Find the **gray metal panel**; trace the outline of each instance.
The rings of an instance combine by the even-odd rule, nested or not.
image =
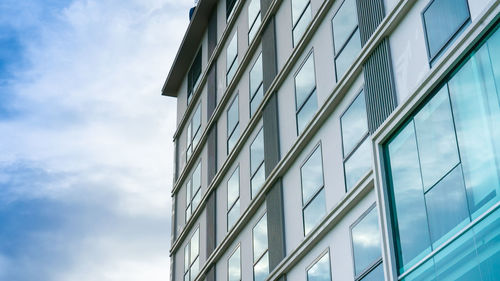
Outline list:
[[[385,120],[396,107],[397,103],[392,66],[390,55],[389,43],[386,37],[376,48],[364,65],[365,93],[369,130],[372,134]]]
[[[208,73],[207,80],[207,120],[211,120],[210,119],[217,105],[217,68],[215,64],[210,68],[210,69]]]
[[[263,89],[265,93],[268,90],[270,86],[277,74],[277,64],[276,41],[275,18],[273,16],[265,27],[263,32],[262,39],[262,51],[263,73]]]
[[[265,14],[266,15],[267,12],[270,7],[270,6],[273,1],[271,0],[260,0],[261,6],[261,12],[262,18]]]
[[[216,266],[212,266],[209,270],[205,277],[205,281],[214,281],[216,280],[215,267]]]
[[[382,21],[385,15],[384,12],[384,7],[383,0],[357,0],[357,6],[359,27],[362,46],[366,43],[378,26]]]
[[[175,279],[175,255],[173,255],[170,259],[170,280],[174,281]]]
[[[207,33],[208,37],[208,41],[207,45],[208,49],[208,53],[207,60],[212,56],[213,52],[214,51],[217,44],[217,9],[214,8],[211,14],[208,24],[208,29]]]
[[[207,233],[206,242],[206,257],[209,257],[216,247],[216,196],[214,191],[209,196],[206,205],[206,217],[207,221],[206,226]]]
[[[217,172],[217,126],[215,123],[210,129],[208,133],[207,146],[208,153],[207,166],[207,180],[208,178],[207,185],[209,186],[214,178]]]
[[[285,236],[283,200],[282,180],[280,178],[269,191],[266,197],[268,242],[269,260],[269,268],[271,272],[281,261],[286,256],[285,245]]]
[[[278,100],[277,93],[273,93],[265,106],[263,110],[263,117],[264,139],[264,150],[265,172],[266,178],[278,163],[280,159],[279,125],[278,114]]]

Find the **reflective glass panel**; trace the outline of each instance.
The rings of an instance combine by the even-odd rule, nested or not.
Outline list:
[[[191,264],[190,259],[189,252],[190,254],[189,244],[185,246],[184,251],[184,269],[186,273],[189,269]]]
[[[269,273],[269,260],[268,253],[266,253],[254,266],[254,281],[264,281],[268,275]]]
[[[314,90],[312,94],[309,97],[309,98],[297,114],[297,126],[298,134],[301,134],[305,128],[310,122],[316,113],[318,107],[317,103],[316,90]]]
[[[236,144],[240,136],[240,133],[239,126],[238,124],[229,138],[228,141],[228,149],[227,153],[229,154],[232,150]]]
[[[261,82],[260,86],[257,91],[253,97],[252,101],[251,99],[250,112],[250,116],[254,116],[252,115],[254,114],[261,103],[263,98],[263,87]]]
[[[239,218],[240,216],[240,200],[238,199],[234,204],[228,213],[227,222],[227,227],[228,231],[231,229]]]
[[[194,280],[198,274],[199,272],[199,258],[197,257],[194,261],[191,267],[191,280]]]
[[[238,247],[229,259],[228,262],[228,280],[231,281],[239,281],[241,280],[241,276],[240,255],[240,248],[238,245]]]
[[[235,32],[227,48],[227,54],[226,58],[227,58],[226,62],[227,66],[226,68],[228,71],[236,58],[238,53],[237,46],[237,32]]]
[[[196,192],[199,188],[201,185],[201,162],[199,162],[197,166],[192,175],[192,180],[193,192]]]
[[[255,226],[253,229],[253,252],[254,262],[256,262],[268,248],[267,225],[267,215],[265,214],[259,221]]]
[[[260,129],[259,133],[258,133],[250,147],[251,169],[251,174],[253,175],[257,169],[264,160],[264,144],[263,133],[263,129]]]
[[[339,80],[351,66],[358,55],[361,49],[361,42],[360,40],[359,29],[358,29],[342,50],[340,54],[336,57],[335,61],[336,73],[337,80]]]
[[[199,253],[199,227],[193,235],[190,241],[190,258],[192,264],[197,257],[198,257]]]
[[[255,35],[261,24],[260,4],[260,0],[252,0],[249,5],[248,9],[249,19],[249,42],[250,44],[255,36]]]
[[[362,281],[385,281],[384,276],[384,274],[383,263],[381,263],[377,266],[370,272],[364,277],[361,279],[359,280]]]
[[[354,31],[358,24],[356,4],[355,0],[345,0],[336,14],[332,20],[334,41],[335,54],[338,54],[343,46]]]
[[[371,141],[368,136],[352,155],[345,161],[344,166],[345,172],[346,190],[348,191],[352,189],[355,185],[367,172],[371,170],[372,166],[372,154]]]
[[[295,83],[296,105],[296,110],[298,110],[306,100],[316,86],[315,77],[314,62],[314,58],[313,53],[311,53],[295,77]]]
[[[239,166],[233,173],[228,181],[227,185],[228,193],[227,204],[229,209],[232,205],[239,197],[239,184],[240,186],[239,179]]]
[[[261,167],[260,167],[251,180],[251,194],[252,198],[259,192],[263,185],[265,181],[265,163],[262,163]]]
[[[366,135],[368,133],[367,116],[364,92],[361,92],[356,98],[346,111],[342,116],[341,119],[342,141],[344,157],[346,157],[358,144]]]
[[[307,280],[310,281],[331,281],[330,265],[330,261],[329,252],[326,252],[307,272]]]
[[[304,235],[307,235],[315,227],[322,221],[326,213],[326,205],[324,189],[322,189],[303,210],[304,222]]]
[[[378,221],[377,208],[373,208],[369,213],[358,222],[352,229],[352,240],[354,259],[355,271],[355,275],[358,276],[366,270],[377,260],[381,257],[381,241]]]
[[[201,103],[200,103],[197,108],[193,116],[192,123],[193,135],[197,132],[199,127],[201,126]]]
[[[238,94],[233,101],[228,111],[227,112],[227,133],[229,137],[229,135],[237,125],[239,121],[239,99]]]
[[[292,21],[294,25],[296,25],[295,24],[301,15],[306,6],[309,4],[309,0],[292,0]]]
[[[263,80],[263,71],[262,58],[262,54],[260,54],[250,71],[250,94],[251,98],[253,97],[260,86]]]
[[[308,26],[311,21],[312,14],[311,11],[311,7],[312,6],[308,5],[304,13],[297,23],[296,24],[293,30],[293,35],[292,33],[293,39],[293,46],[296,46],[303,36]]]
[[[317,190],[323,187],[323,176],[322,155],[322,151],[321,146],[318,146],[301,168],[302,195],[303,201],[304,206],[311,198],[315,194]]]

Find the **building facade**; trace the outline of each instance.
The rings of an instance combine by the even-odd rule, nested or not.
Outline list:
[[[162,90],[164,95],[177,98],[177,129],[175,133],[175,168],[172,199],[171,281],[242,281],[285,280],[329,281],[334,280],[500,280],[500,0],[199,0],[183,41]]]

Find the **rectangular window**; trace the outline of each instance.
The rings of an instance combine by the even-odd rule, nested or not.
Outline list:
[[[371,169],[372,163],[372,155],[371,142],[369,136],[367,121],[367,115],[364,92],[362,90],[340,119],[343,150],[345,185],[346,191],[351,190],[362,177]]]
[[[470,17],[469,9],[467,0],[432,0],[422,13],[422,17],[423,21],[426,38],[428,55],[431,62],[440,55],[469,21]]]
[[[332,20],[335,59],[336,77],[337,81],[341,78],[352,64],[359,53],[361,49],[361,44],[358,25],[356,4],[355,0],[345,0],[342,4]]]
[[[198,84],[201,73],[201,47],[194,60],[188,73],[188,84],[187,101],[188,105],[190,103],[192,96],[192,95]]]
[[[249,27],[248,38],[249,46],[250,44],[254,38],[261,24],[261,21],[260,0],[251,0],[251,1],[248,7]]]
[[[373,206],[351,227],[352,249],[354,261],[354,271],[355,280],[384,280],[384,273],[381,265],[382,261],[381,252],[381,242],[380,231],[378,221],[377,208]]]
[[[310,122],[317,110],[318,104],[317,106],[316,88],[315,73],[314,52],[311,52],[296,74],[294,79],[295,83],[296,116],[296,122],[297,134],[300,135],[304,129]]]
[[[186,159],[186,163],[190,158],[194,150],[198,144],[201,136],[201,103],[200,103],[195,111],[191,120],[188,125],[187,132],[187,144]]]
[[[226,86],[228,86],[232,80],[235,74],[238,67],[238,61],[237,36],[237,32],[235,32],[227,48],[226,55]]]
[[[256,60],[252,68],[249,73],[250,77],[249,81],[250,85],[250,116],[251,118],[261,103],[264,95],[263,90],[263,72],[262,57],[261,53]]]
[[[193,235],[188,243],[185,248],[184,255],[184,261],[185,265],[184,272],[184,281],[190,281],[194,280],[197,276],[199,272],[200,261],[199,260],[199,227]]]
[[[240,136],[239,121],[239,97],[240,96],[236,95],[227,112],[227,155],[231,152],[234,147]]]
[[[226,0],[226,19],[228,19],[232,16],[234,9],[235,3],[236,5],[237,0]]]
[[[187,223],[192,214],[198,206],[201,200],[201,163],[200,161],[187,183],[186,188],[186,206],[185,219],[186,223]]]
[[[241,260],[240,255],[241,255],[240,251],[240,247],[238,244],[238,247],[234,251],[228,260],[228,281],[241,281]]]
[[[307,270],[307,281],[331,281],[331,276],[330,257],[328,249],[327,251],[322,254]]]
[[[263,216],[255,226],[252,231],[253,247],[253,264],[254,281],[264,281],[269,273],[269,265],[268,248],[267,225],[267,214],[264,214]]]
[[[318,145],[312,154],[301,167],[302,204],[303,208],[303,223],[304,235],[307,235],[322,219],[326,213],[326,204],[324,192],[323,166],[322,159],[322,152],[321,145]]]
[[[500,91],[497,86],[500,81],[500,33],[497,29],[484,43],[471,53],[452,75],[391,139],[385,147],[388,166],[389,191],[393,201],[392,217],[394,221],[398,267],[401,275],[429,254],[437,249],[472,221],[482,215],[500,201],[500,132],[497,128],[500,123]],[[439,276],[439,259],[432,260],[430,265]],[[473,274],[464,270],[463,274]]]
[[[265,181],[265,174],[264,151],[264,142],[263,129],[261,128],[259,132],[253,141],[250,147],[251,184],[251,197],[253,198],[258,193]]]
[[[239,168],[238,166],[231,176],[227,183],[227,231],[231,230],[235,223],[239,219],[240,213],[240,185]]]
[[[292,30],[293,42],[293,46],[296,46],[302,37],[309,24],[311,21],[312,15],[310,1],[308,0],[292,0],[292,20],[293,26]]]

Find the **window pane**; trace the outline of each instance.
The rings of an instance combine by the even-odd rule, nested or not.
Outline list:
[[[341,119],[342,141],[344,157],[346,157],[366,135],[368,131],[367,120],[367,116],[364,92],[361,92],[349,107],[346,112],[342,115]]]
[[[192,175],[192,180],[193,192],[196,192],[201,185],[201,162],[199,162],[197,166]]]
[[[258,18],[255,22],[254,25],[250,28],[248,36],[249,36],[249,43],[251,43],[255,37],[259,28],[260,28],[261,23],[260,14],[259,14]],[[259,0],[255,0],[253,1],[257,1]]]
[[[322,151],[321,146],[318,146],[314,152],[304,164],[301,168],[302,193],[303,201],[304,206],[316,192],[319,188],[323,187],[323,176],[322,155]]]
[[[307,272],[307,280],[310,281],[331,281],[330,267],[330,263],[329,252],[326,252]]]
[[[369,273],[364,277],[359,281],[385,281],[384,276],[383,263],[381,263]]]
[[[260,257],[268,248],[267,225],[267,214],[264,214],[264,215],[255,226],[253,229],[253,252],[254,262],[256,262]]]
[[[251,180],[251,193],[252,198],[259,192],[263,185],[265,181],[265,163],[262,163],[262,165],[257,172],[256,172]]]
[[[261,103],[263,98],[263,91],[262,82],[257,92],[255,94],[251,102],[251,112],[250,116],[254,116],[252,115],[254,114]]]
[[[191,250],[190,253],[190,257],[191,263],[195,261],[193,260],[197,258],[199,254],[199,227],[193,235],[190,241],[190,246]]]
[[[425,194],[428,216],[431,239],[434,249],[462,228],[469,222],[469,217],[465,192],[465,188],[463,180],[461,166],[457,167]]]
[[[294,25],[299,18],[302,12],[306,6],[307,5],[309,4],[309,0],[292,0],[292,21]]]
[[[296,46],[303,36],[311,20],[312,15],[311,14],[311,6],[309,5],[304,13],[295,26],[293,30],[293,46]]]
[[[351,66],[358,55],[361,49],[361,44],[360,40],[359,29],[358,29],[353,36],[349,41],[345,47],[337,57],[335,61],[336,73],[337,80],[341,80],[340,79]]]
[[[338,54],[342,46],[345,44],[349,37],[357,26],[358,25],[357,16],[356,2],[353,0],[345,0],[344,2],[334,17],[332,22],[333,28],[334,44],[335,50],[335,54]]]
[[[235,32],[227,48],[227,53],[226,59],[227,57],[226,64],[226,69],[229,70],[234,60],[237,56],[238,51],[237,48],[237,32]]]
[[[192,181],[191,179],[187,182],[186,187],[186,203],[187,205],[191,203],[190,202],[192,198],[191,190],[192,188]]]
[[[227,221],[227,227],[228,231],[231,229],[239,218],[240,216],[240,200],[238,199],[234,204],[228,214]]]
[[[491,61],[491,65],[493,70],[496,83],[497,87],[497,93],[499,97],[499,101],[500,99],[500,89],[498,89],[498,85],[500,85],[500,32],[498,28],[494,33],[488,40],[487,44],[490,57]]]
[[[297,74],[295,78],[295,84],[296,106],[296,110],[298,110],[306,100],[307,98],[316,86],[315,78],[314,61],[314,57],[312,52]]]
[[[261,129],[259,133],[258,133],[250,147],[251,167],[251,174],[254,174],[256,170],[259,166],[264,160],[264,144],[263,133],[263,129]]]
[[[268,253],[266,253],[262,258],[254,267],[254,281],[264,281],[268,275],[269,273],[269,268]]]
[[[358,276],[366,270],[377,260],[381,257],[381,240],[377,212],[377,208],[373,208],[367,215],[352,228],[352,239],[355,271],[355,275]]]
[[[185,246],[184,255],[184,270],[186,273],[189,269],[191,264],[190,259],[189,252],[190,254],[189,245],[189,244]]]
[[[192,205],[192,211],[194,212],[198,206],[201,200],[201,192],[199,188],[195,193],[195,195],[193,197],[191,207]]]
[[[457,164],[459,160],[453,122],[447,88],[445,85],[419,112],[414,118],[417,138],[419,155],[421,164],[423,183],[426,190],[431,187]]]
[[[197,108],[193,116],[192,122],[192,126],[193,134],[197,132],[198,129],[201,125],[201,103],[200,103]]]
[[[191,280],[194,280],[197,275],[198,275],[199,271],[199,258],[197,257],[195,261],[193,263],[191,267]]]
[[[228,149],[227,153],[229,154],[232,150],[236,144],[240,136],[240,132],[238,124],[229,138],[228,141]]]
[[[262,58],[262,54],[260,54],[250,72],[250,93],[251,99],[255,94],[255,93],[262,82],[263,80],[263,73]]]
[[[239,121],[239,99],[238,94],[233,101],[227,113],[227,132],[228,136],[229,136]]]
[[[397,216],[397,229],[399,242],[400,252],[398,256],[400,269],[405,269],[416,263],[421,258],[426,254],[430,252],[430,244],[424,199],[422,189],[422,185],[413,122],[410,122],[389,144],[390,169],[392,178],[392,189]]]
[[[469,206],[474,218],[483,212],[487,208],[498,201],[498,197],[500,186],[500,141],[500,131],[497,126],[500,122],[500,110],[494,77],[485,44],[481,49],[465,63],[448,83],[455,121],[457,135]]]
[[[238,61],[236,60],[235,59],[234,63],[228,71],[226,78],[226,86],[229,85],[233,78],[235,74],[238,67]]]
[[[315,89],[304,105],[297,114],[297,126],[298,134],[301,134],[305,128],[310,122],[314,116],[316,114],[318,105],[317,104],[316,90]]]
[[[228,281],[239,281],[241,280],[241,276],[240,255],[240,248],[238,245],[238,247],[229,259],[228,264]]]
[[[239,180],[239,166],[233,173],[228,181],[227,186],[228,197],[227,200],[228,209],[231,207],[234,202],[238,199],[239,195],[239,189],[240,185]]]
[[[368,136],[363,142],[344,164],[345,173],[346,189],[348,191],[352,189],[355,185],[367,172],[371,170],[372,166],[372,156],[371,141]]]
[[[478,256],[481,260],[476,259],[476,263],[480,262],[481,273],[484,281],[496,281],[500,275],[500,209],[496,209],[495,211],[477,225],[474,228],[475,237]]]
[[[252,0],[249,5],[248,9],[249,21],[249,44],[250,44],[255,36],[257,31],[259,28],[261,23],[260,4],[260,0]]]
[[[326,214],[326,204],[324,190],[323,188],[310,203],[305,207],[303,212],[304,218],[304,235],[306,235],[315,227],[316,227]]]
[[[439,52],[455,33],[469,17],[469,12],[466,0],[434,0],[424,13],[424,19],[430,56],[433,57]]]

